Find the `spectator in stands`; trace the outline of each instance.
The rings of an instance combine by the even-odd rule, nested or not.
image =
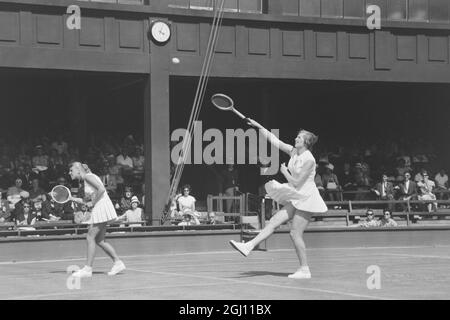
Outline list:
[[[314,179],[317,189],[318,189],[321,196],[323,199],[325,196],[325,189],[323,185],[323,181],[321,175],[316,170],[316,174]]]
[[[422,174],[423,176],[423,180],[419,182],[418,183],[417,185],[420,191],[420,193],[418,197],[419,200],[426,201],[431,201],[436,200],[436,197],[433,191],[435,184],[432,180],[429,180],[428,172],[427,174],[426,172]],[[437,204],[436,202],[427,203],[427,205],[428,212],[432,212],[432,207],[434,207],[434,210],[437,211]]]
[[[378,199],[387,201],[394,200],[394,188],[393,183],[388,181],[388,177],[386,173],[383,173],[381,182],[377,183],[375,187],[373,190],[377,196]],[[388,204],[388,208],[392,211],[393,210],[394,206],[393,204]]]
[[[370,179],[368,173],[368,166],[369,165],[365,166],[361,163],[357,163],[355,166],[355,175],[356,191],[358,192],[355,196],[355,200],[360,201],[367,200],[367,192],[370,188]]]
[[[11,214],[11,209],[8,201],[2,198],[2,194],[0,191],[0,223],[9,222],[9,221]]]
[[[136,172],[141,173],[145,172],[144,171],[144,165],[145,159],[143,154],[143,150],[139,147],[136,147],[135,150],[135,154],[132,159],[133,163],[133,168]]]
[[[119,205],[116,205],[116,209],[118,209],[122,215],[124,213],[128,210],[131,209],[131,201],[133,194],[132,189],[130,186],[126,186],[122,197]]]
[[[192,196],[190,195],[191,189],[192,188],[188,185],[184,185],[186,186],[183,186],[183,192],[181,196],[177,199],[178,206],[180,211],[183,213],[187,211],[195,212],[195,205],[196,199]]]
[[[391,211],[389,210],[384,210],[382,219],[380,221],[380,226],[383,227],[397,227],[398,225],[396,221],[391,217]]]
[[[131,208],[127,210],[124,214],[118,217],[117,220],[129,223],[139,223],[137,224],[130,224],[130,226],[140,226],[143,221],[144,221],[143,210],[139,207],[140,203],[137,197],[133,196],[131,200]]]
[[[361,222],[360,222],[359,226],[362,227],[368,228],[372,227],[376,227],[380,226],[380,222],[374,217],[374,213],[373,211],[369,209],[366,213],[366,219]]]
[[[230,197],[235,196],[237,191],[239,191],[239,175],[238,171],[233,164],[228,164],[225,170],[222,171],[223,184],[223,188],[225,196],[229,196]],[[236,201],[230,200],[225,200],[225,209],[228,214],[232,212],[233,203]],[[238,210],[235,207],[234,210]]]
[[[40,186],[40,184],[39,179],[35,178],[32,181],[32,187],[29,193],[30,193],[30,198],[32,202],[43,201],[45,201],[45,192]]]
[[[24,188],[27,189],[27,190],[32,188],[32,183],[33,179],[39,179],[39,177],[38,173],[34,172],[32,169],[31,165],[27,164],[23,166],[24,170],[23,169],[23,174],[17,176],[21,179],[22,179],[23,185]]]
[[[448,198],[448,193],[443,193],[448,190],[448,177],[444,169],[441,169],[436,175],[434,180],[436,185],[437,197],[439,200],[443,200],[445,198],[449,199]]]
[[[421,168],[419,172],[415,175],[414,181],[417,183],[421,182],[422,180],[423,182],[423,175],[426,174],[427,174],[427,170],[425,168]]]
[[[29,226],[34,225],[36,221],[36,217],[32,214],[31,209],[31,203],[28,201],[24,201],[21,207],[21,209],[16,216],[16,220],[15,221],[17,226]]]
[[[129,180],[133,173],[133,162],[132,158],[128,155],[128,151],[127,148],[122,148],[122,152],[116,157],[116,162],[122,169],[122,174],[124,179],[129,182]]]
[[[406,162],[404,158],[400,158],[399,160],[398,158],[398,165],[396,169],[396,181],[398,182],[402,182],[404,178],[404,174],[407,172],[411,171],[411,168],[406,165]]]
[[[185,212],[183,215],[183,221],[178,224],[178,226],[186,226],[195,225],[199,225],[200,223],[197,217],[190,212]]]
[[[37,202],[32,202],[32,213],[33,215],[36,219],[36,221],[48,221],[49,219],[49,218],[45,213],[43,210],[42,205],[42,201],[35,201]]]
[[[24,190],[22,188],[22,181],[19,177],[15,180],[15,184],[9,188],[8,189],[7,194],[7,198],[10,203],[14,205],[21,200],[21,194]]]
[[[54,142],[52,142],[51,147],[52,149],[56,150],[57,154],[61,156],[68,156],[68,143],[65,141],[64,140],[62,134],[59,134]]]
[[[49,162],[49,169],[51,169],[55,174],[56,175],[60,175],[64,174],[65,162],[62,155],[58,153],[59,152],[55,149],[51,149],[50,153]]]
[[[122,170],[121,166],[117,164],[114,155],[111,154],[107,156],[108,166],[108,171],[111,177],[115,180],[117,188],[116,190],[123,185],[124,181],[122,175]]]
[[[329,201],[342,201],[342,197],[341,188],[338,179],[336,175],[333,171],[334,170],[334,166],[330,163],[325,166],[325,172],[322,176],[322,184],[326,191],[326,197],[327,197]]]
[[[35,156],[33,156],[32,161],[33,167],[38,169],[42,171],[46,170],[49,166],[49,159],[48,155],[44,154],[43,147],[42,145],[37,145],[35,148]]]
[[[223,222],[217,218],[215,212],[209,212],[208,215],[208,221],[207,219],[206,224],[213,225],[223,224]]]
[[[404,179],[403,183],[398,186],[397,188],[399,192],[399,200],[416,200],[418,192],[416,183],[413,181],[411,181],[411,176],[410,172],[406,172],[404,175]],[[402,208],[403,206],[403,211],[407,211],[407,205],[403,203]]]
[[[74,219],[74,223],[78,224],[82,224],[83,222],[88,221],[90,217],[90,213],[88,210],[88,206],[85,204],[77,204],[79,203],[73,205],[75,205]]]
[[[105,166],[101,168],[100,172],[100,176],[99,176],[103,183],[105,187],[105,188],[110,196],[115,196],[117,190],[117,186],[116,175],[112,175],[110,174],[107,166]]]
[[[74,217],[73,212],[74,214],[74,210],[72,206],[72,201],[67,202],[63,204],[57,203],[52,201],[53,203],[53,207],[52,214],[48,217],[50,217],[50,220],[68,220],[73,221]]]
[[[31,167],[32,161],[31,162],[31,157],[26,153],[27,145],[25,144],[23,144],[19,146],[19,152],[16,156],[15,165],[15,167],[21,166],[20,165],[25,167],[27,165]]]

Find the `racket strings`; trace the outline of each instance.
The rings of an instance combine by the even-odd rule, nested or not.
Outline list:
[[[62,186],[57,186],[53,189],[52,194],[52,195],[55,201],[61,203],[62,203],[68,200],[70,195],[68,189]]]
[[[170,206],[170,202],[176,194],[187,157],[190,152],[191,140],[192,134],[195,128],[201,110],[211,69],[219,32],[222,22],[224,12],[223,9],[225,0],[219,0],[221,5],[215,6],[214,15],[210,35],[208,41],[205,57],[203,63],[199,80],[197,87],[192,109],[188,123],[186,133],[184,137],[180,156],[176,165],[174,174],[171,181],[167,200],[166,204]],[[161,221],[164,223],[171,212],[166,212]]]

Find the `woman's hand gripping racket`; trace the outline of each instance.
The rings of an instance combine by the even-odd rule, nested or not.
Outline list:
[[[234,103],[232,99],[228,96],[224,94],[216,93],[218,94],[214,94],[211,98],[211,101],[214,106],[223,111],[232,111],[242,119],[246,121],[250,120],[235,108],[234,107]]]
[[[93,205],[91,201],[87,202],[80,198],[78,198],[72,197],[70,190],[65,186],[61,185],[57,185],[51,190],[50,194],[52,198],[56,203],[63,204],[67,203],[69,201],[74,201],[74,202],[86,205],[89,209],[93,207]]]

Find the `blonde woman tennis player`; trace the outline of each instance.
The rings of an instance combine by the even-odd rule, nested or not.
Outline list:
[[[303,233],[314,213],[322,213],[327,211],[327,207],[321,197],[314,181],[316,166],[316,162],[310,150],[317,141],[317,136],[310,132],[305,130],[300,130],[296,137],[294,146],[284,143],[254,120],[250,119],[248,121],[249,125],[260,129],[265,138],[282,151],[290,155],[290,159],[287,168],[284,163],[280,166],[280,171],[289,182],[282,184],[274,180],[269,181],[265,186],[268,195],[283,206],[271,219],[264,229],[253,239],[246,243],[242,243],[231,240],[230,244],[243,255],[246,256],[262,241],[268,238],[274,231],[278,227],[289,220],[293,221],[290,233],[300,264],[300,268],[294,273],[288,276],[289,278],[300,279],[307,279],[311,278],[311,273],[307,261],[305,244],[303,238]]]
[[[110,199],[100,178],[89,170],[88,166],[79,162],[76,162],[71,165],[69,173],[72,179],[77,179],[84,182],[85,198],[92,200],[92,211],[90,220],[87,222],[90,224],[87,235],[87,263],[83,268],[73,273],[72,276],[77,277],[92,277],[92,268],[95,255],[96,245],[102,248],[109,257],[113,260],[114,264],[108,275],[115,275],[125,270],[125,266],[116,253],[113,247],[105,241],[107,223],[117,219],[117,215],[114,207]],[[80,203],[85,203],[84,199],[71,197],[70,200]]]

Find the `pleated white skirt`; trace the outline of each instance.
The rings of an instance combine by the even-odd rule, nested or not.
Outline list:
[[[86,223],[91,224],[95,224],[107,222],[112,221],[117,219],[117,214],[113,204],[109,197],[104,197],[103,199],[99,200],[92,210],[90,220]]]
[[[298,190],[294,188],[294,187],[287,183],[282,184],[274,180],[271,180],[265,184],[265,186],[268,196],[274,200],[282,205],[287,205],[285,204],[291,203],[296,209],[309,212],[316,213],[325,213],[328,209],[321,196],[318,190],[315,186],[305,188],[305,190]]]

